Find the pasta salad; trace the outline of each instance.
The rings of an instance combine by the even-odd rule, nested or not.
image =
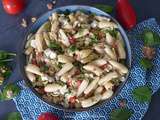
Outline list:
[[[118,25],[109,18],[92,14],[87,14],[81,11],[77,11],[67,14],[53,13],[45,23],[38,29],[36,33],[33,33],[28,36],[28,40],[25,47],[25,53],[27,61],[25,68],[26,73],[28,78],[31,82],[36,91],[46,100],[54,103],[59,104],[67,108],[86,108],[94,105],[99,102],[110,98],[114,93],[116,89],[125,79],[126,74],[128,73],[128,69],[125,64],[126,56],[125,45],[124,47],[123,39],[118,29]]]

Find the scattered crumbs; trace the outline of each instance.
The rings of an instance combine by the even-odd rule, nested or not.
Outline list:
[[[48,3],[47,6],[48,10],[52,10],[53,8],[53,4],[52,3]]]
[[[56,4],[56,0],[54,0],[52,1],[53,5]]]
[[[22,27],[26,28],[27,26],[27,22],[23,17],[21,24]]]
[[[31,19],[32,23],[35,23],[37,19],[36,17],[32,17]]]

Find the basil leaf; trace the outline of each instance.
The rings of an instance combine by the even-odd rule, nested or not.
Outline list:
[[[160,36],[156,33],[151,30],[144,30],[143,34],[142,32],[142,37],[144,41],[144,45],[149,46],[151,46],[160,45]]]
[[[120,109],[116,109],[111,112],[111,118],[110,116],[111,120],[128,120],[131,116],[133,113],[132,111],[126,108],[118,108]]]
[[[58,52],[62,53],[63,51],[61,47],[58,43],[54,42],[52,42],[49,44],[49,48],[54,49],[52,50],[57,50]]]
[[[74,45],[71,45],[69,48],[69,49],[71,52],[75,52],[77,49],[78,48]]]
[[[146,69],[151,69],[153,66],[152,62],[146,58],[142,58],[140,61],[141,66]]]
[[[19,112],[12,112],[10,113],[9,113],[6,119],[7,120],[22,120],[21,116]]]
[[[11,75],[12,71],[11,70],[7,70],[7,71],[3,73],[3,77],[6,78],[7,78]]]
[[[20,88],[16,85],[9,83],[11,84],[6,85],[3,90],[2,93],[4,97],[3,101],[4,100],[9,100],[17,96],[20,92]]]
[[[141,86],[133,90],[133,97],[139,102],[143,102],[141,103],[146,102],[150,102],[151,100],[152,91],[151,90],[148,86]]]
[[[12,56],[16,56],[16,54],[14,53],[12,53],[0,50],[0,60],[2,60],[10,58]]]
[[[117,38],[118,31],[115,29],[111,30],[106,30],[106,32],[108,32],[112,37]]]
[[[98,40],[96,36],[94,35],[91,39],[91,44],[98,43]]]
[[[44,65],[40,67],[40,72],[47,72],[49,69],[49,67],[45,65]]]
[[[96,4],[95,6],[94,4],[95,7],[107,13],[112,13],[113,9],[113,7],[109,5]]]

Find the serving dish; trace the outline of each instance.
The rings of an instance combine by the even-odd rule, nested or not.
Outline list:
[[[33,25],[29,31],[29,33],[34,33],[46,20],[47,22],[49,15],[50,17],[53,12],[63,13],[67,11],[71,11],[72,12],[76,11],[81,10],[90,14],[94,14],[102,16],[105,16],[110,18],[118,25],[118,29],[121,34],[121,35],[123,38],[125,46],[127,58],[125,62],[126,62],[128,68],[130,68],[131,64],[131,51],[128,39],[123,29],[118,23],[116,20],[106,13],[105,13],[102,11],[92,7],[87,6],[83,6],[71,5],[73,6],[68,6],[57,8],[52,11],[49,12],[45,14],[37,20],[37,22]],[[20,45],[20,51],[18,55],[18,57],[20,65],[20,69],[21,71],[25,81],[28,86],[35,94],[37,96],[45,102],[49,104],[54,107],[59,108],[57,109],[62,109],[70,111],[79,111],[88,110],[97,106],[99,106],[104,103],[111,99],[120,92],[120,90],[123,86],[125,84],[126,80],[118,87],[113,96],[108,99],[98,103],[96,105],[86,108],[64,108],[63,106],[53,103],[47,101],[42,98],[36,91],[32,86],[31,82],[28,79],[26,75],[24,67],[26,64],[26,59],[24,54],[24,50],[27,39],[26,37],[25,39]],[[126,78],[127,80],[128,75],[127,73]],[[28,34],[27,35],[28,37]]]

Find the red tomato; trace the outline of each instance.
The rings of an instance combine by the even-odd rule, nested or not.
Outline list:
[[[3,7],[5,11],[9,14],[15,15],[16,14],[20,13],[25,7],[25,0],[2,0]]]
[[[69,102],[73,104],[75,103],[77,98],[75,97],[77,96],[74,96],[69,98]]]
[[[73,37],[69,37],[69,41],[71,44],[75,44],[76,43],[76,39]]]
[[[117,0],[116,9],[116,16],[118,20],[125,28],[129,30],[129,29],[133,28],[136,24],[137,19],[135,10],[134,9],[130,3],[129,0]]]
[[[82,80],[77,80],[77,85],[79,88],[80,84],[81,86]]]
[[[42,113],[38,118],[38,120],[59,120],[59,118],[51,113],[49,112],[45,112],[47,113]]]
[[[67,82],[67,84],[69,87],[72,86],[72,80],[69,79]]]
[[[105,64],[99,67],[104,70],[106,67],[107,69],[108,64]]]

